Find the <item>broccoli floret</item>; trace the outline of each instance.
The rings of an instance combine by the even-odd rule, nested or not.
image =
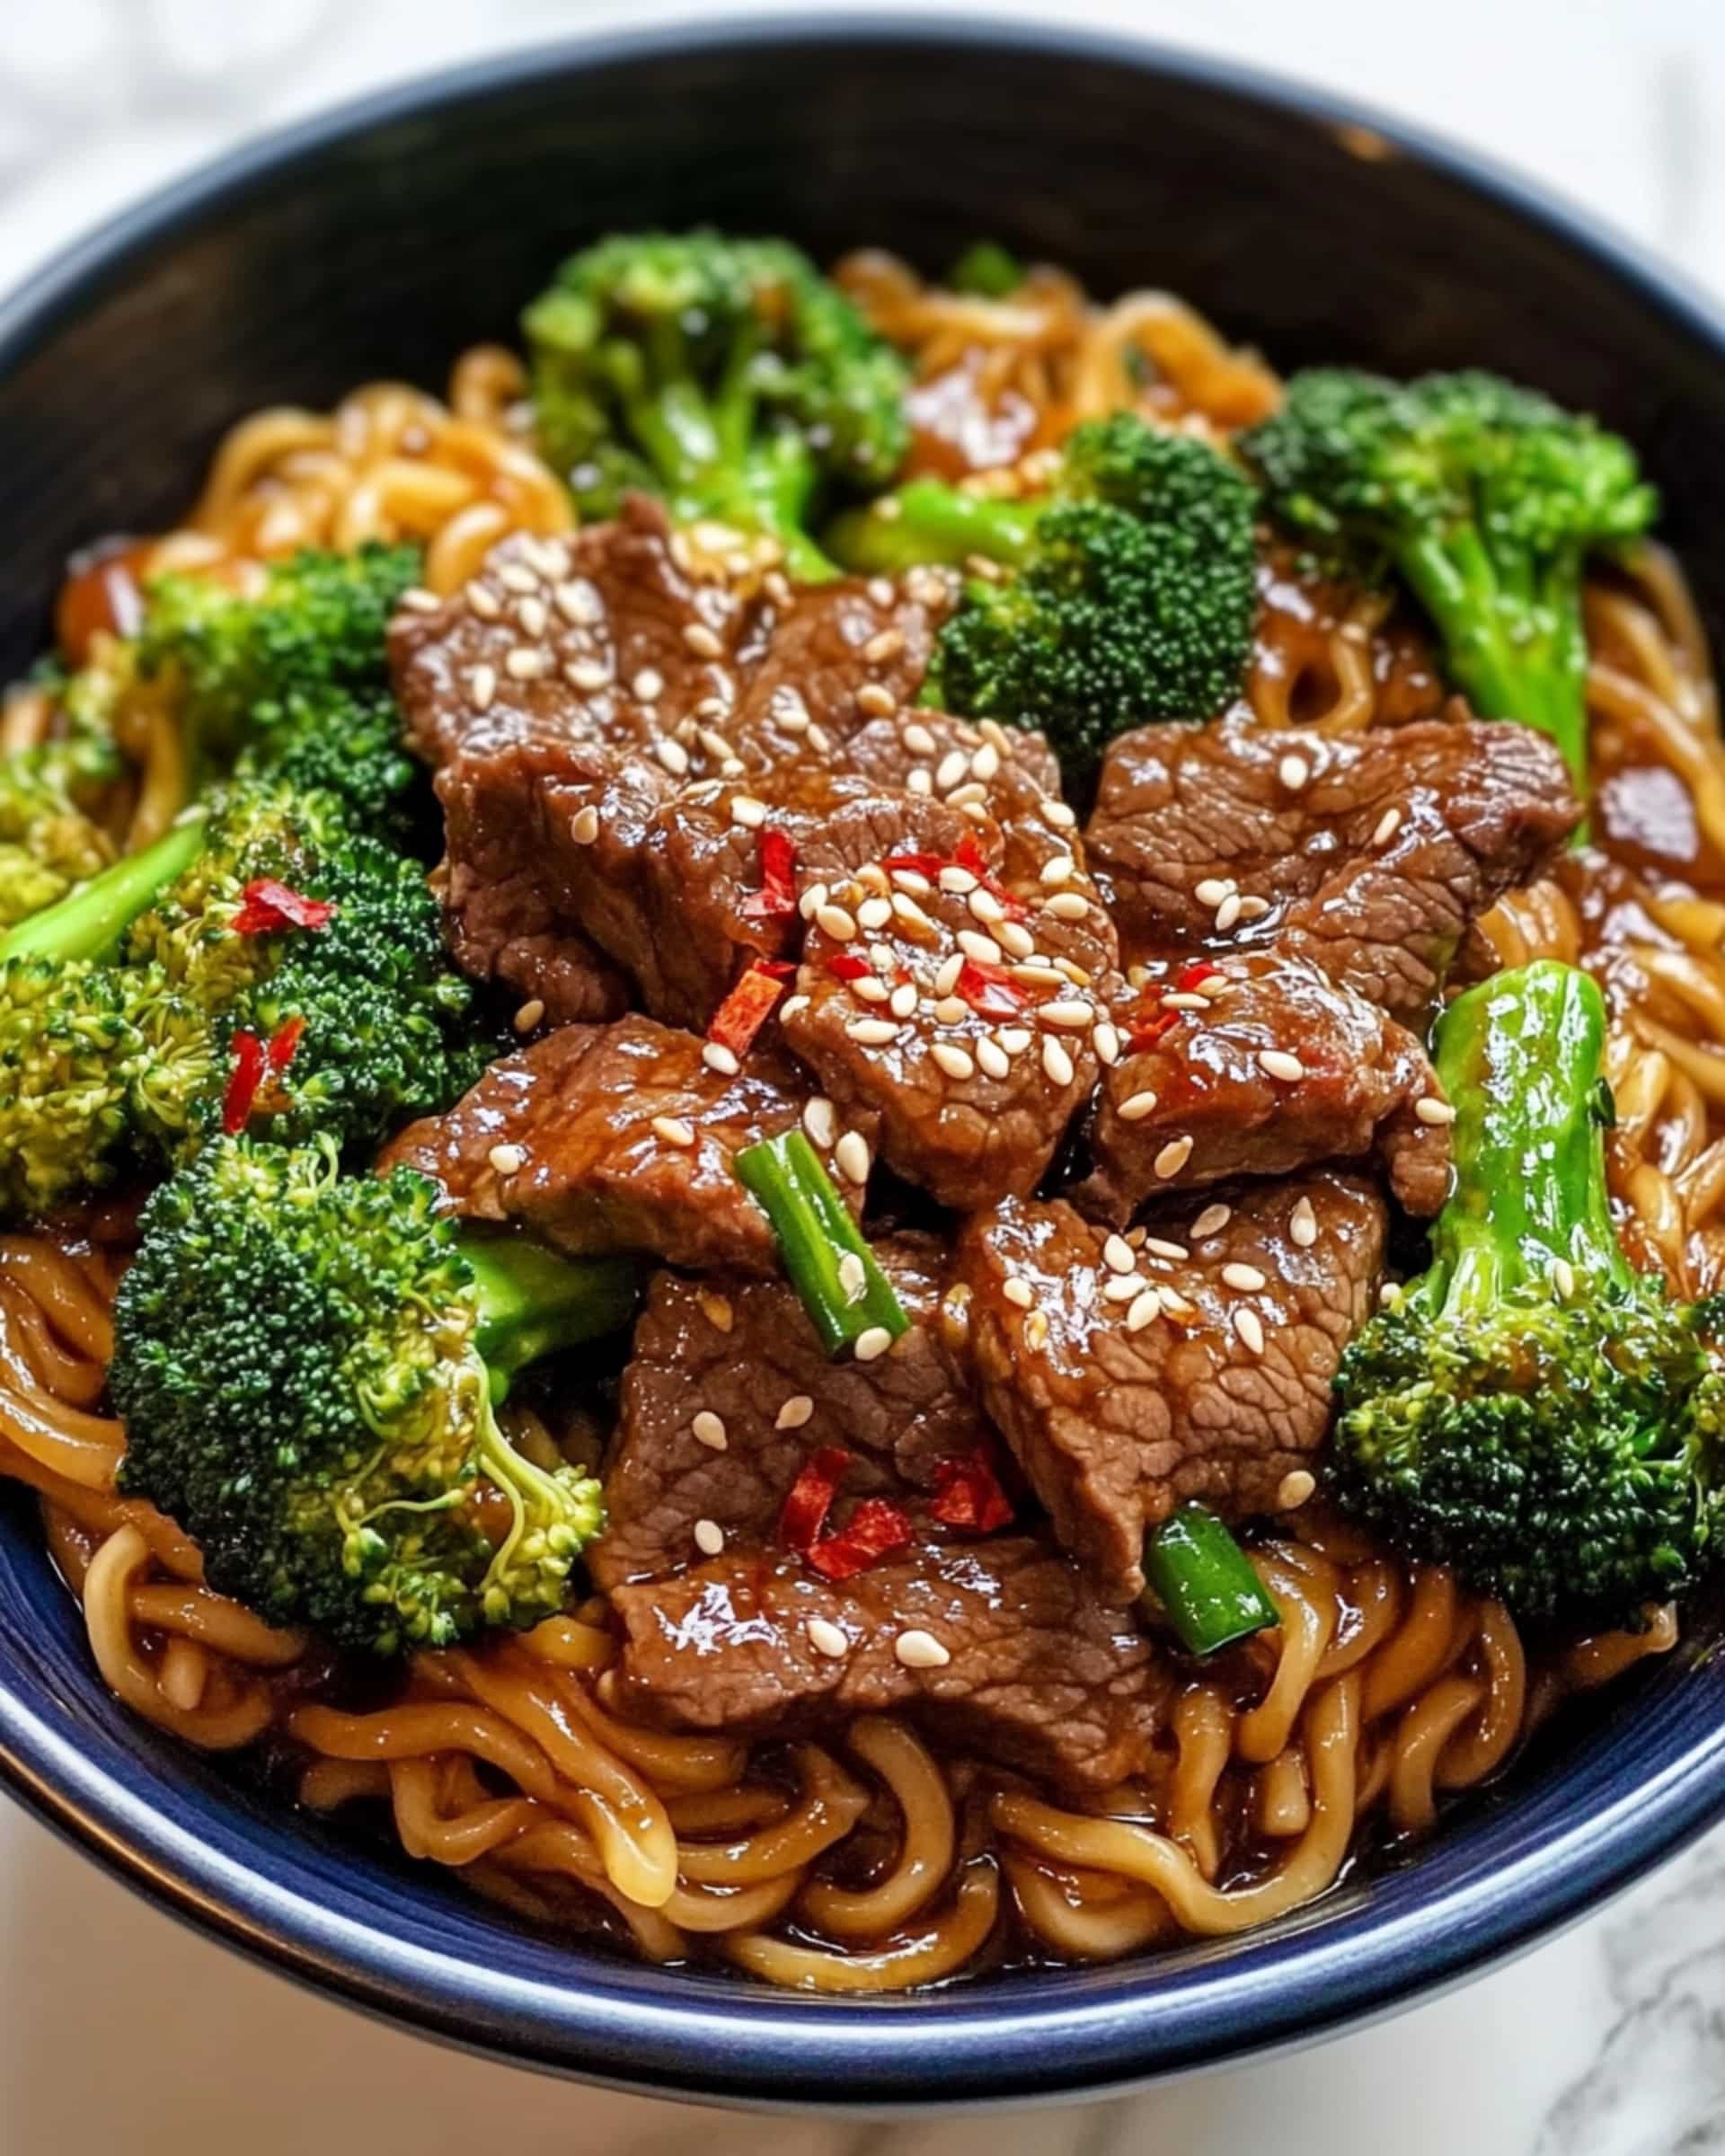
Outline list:
[[[269,781],[217,788],[204,811],[0,939],[0,1158],[15,1157],[18,1170],[0,1184],[0,1210],[33,1213],[108,1180],[121,1162],[181,1161],[223,1127],[295,1144],[320,1132],[343,1148],[364,1149],[407,1118],[444,1109],[476,1081],[500,1043],[475,1009],[473,987],[447,964],[438,903],[418,862],[349,827],[339,800]]]
[[[1046,731],[1069,776],[1081,785],[1114,734],[1152,720],[1210,719],[1238,693],[1249,655],[1255,605],[1253,491],[1240,473],[1206,445],[1122,414],[1080,426],[1067,440],[1048,493],[1028,500],[969,491],[932,479],[915,480],[885,501],[841,519],[827,539],[835,556],[853,570],[898,571],[918,562],[998,563],[1005,573],[968,581],[959,610],[941,634],[923,701]]]
[[[219,1139],[154,1195],[143,1214],[140,1248],[118,1296],[111,1391],[128,1433],[119,1486],[172,1516],[201,1549],[209,1582],[275,1623],[308,1623],[338,1645],[385,1655],[453,1643],[486,1626],[527,1626],[562,1608],[579,1555],[604,1522],[599,1484],[571,1466],[540,1467],[513,1449],[493,1410],[526,1362],[620,1327],[633,1306],[637,1273],[626,1260],[565,1261],[526,1240],[478,1238],[438,1217],[435,1187],[406,1169],[385,1178],[340,1176],[331,1146],[289,1149]]]
[[[1005,298],[1024,282],[1024,267],[1009,251],[997,242],[985,240],[974,243],[955,261],[945,279],[948,288],[958,293],[993,299]]]
[[[109,738],[80,733],[40,743],[0,759],[0,929],[8,926],[55,902],[70,888],[99,872],[113,857],[113,845],[94,817],[105,792],[123,773],[117,747]]]
[[[1627,443],[1539,394],[1480,371],[1431,376],[1402,384],[1350,369],[1315,369],[1294,376],[1280,411],[1241,438],[1241,450],[1262,476],[1272,511],[1289,526],[1359,564],[1391,563],[1427,611],[1441,641],[1447,674],[1483,716],[1534,725],[1557,742],[1581,791],[1588,786],[1581,572],[1588,552],[1634,539],[1649,528],[1659,507]]]
[[[905,364],[840,292],[797,250],[779,241],[737,241],[706,230],[688,234],[615,235],[571,258],[523,318],[531,355],[535,433],[543,454],[567,482],[584,516],[608,517],[631,488],[662,495],[679,521],[711,519],[776,541],[792,574],[813,580],[833,571],[808,534],[823,483],[872,490],[889,482],[907,448]]]
[[[1436,1068],[1455,1112],[1454,1189],[1432,1232],[1432,1266],[1358,1333],[1342,1359],[1329,1473],[1342,1503],[1404,1549],[1455,1567],[1472,1588],[1499,1596],[1526,1617],[1579,1612],[1602,1621],[1633,1621],[1644,1604],[1676,1594],[1694,1580],[1717,1534],[1721,1510],[1720,1376],[1708,1349],[1717,1326],[1705,1306],[1684,1306],[1626,1262],[1613,1229],[1605,1171],[1604,1000],[1590,976],[1556,961],[1540,961],[1471,988],[1450,1006],[1436,1032]]]

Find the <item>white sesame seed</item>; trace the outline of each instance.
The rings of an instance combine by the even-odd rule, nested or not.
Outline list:
[[[538,597],[529,596],[520,599],[516,609],[518,620],[522,630],[529,636],[538,638],[544,635],[548,625],[548,614],[544,604]]]
[[[1414,1110],[1416,1118],[1423,1124],[1433,1127],[1440,1127],[1454,1124],[1457,1112],[1452,1104],[1436,1096],[1425,1096],[1416,1101]]]
[[[514,680],[526,681],[540,678],[552,670],[553,661],[549,653],[542,649],[517,646],[508,653],[504,661],[505,670]]]
[[[918,870],[904,868],[894,868],[890,872],[892,884],[899,893],[920,897],[929,895],[933,888],[930,880]]]
[[[974,892],[978,887],[978,879],[971,871],[960,866],[949,865],[940,870],[938,879],[941,889],[951,894],[963,896]]]
[[[932,775],[926,768],[919,765],[912,768],[907,775],[907,787],[911,793],[921,796],[929,796],[933,790]]]
[[[1030,1310],[1033,1302],[1033,1292],[1029,1283],[1018,1276],[1010,1276],[1003,1282],[1002,1294],[1007,1301],[1022,1309]]]
[[[682,632],[684,643],[690,651],[701,658],[714,659],[722,657],[724,647],[722,641],[706,623],[697,622],[686,624]]]
[[[1240,919],[1254,921],[1261,918],[1270,911],[1269,900],[1254,896],[1242,898],[1239,903],[1239,915]]]
[[[997,1080],[1006,1078],[1010,1070],[1010,1059],[996,1041],[990,1038],[985,1038],[978,1042],[976,1049],[976,1060],[986,1074]]]
[[[1075,862],[1071,855],[1062,854],[1054,857],[1045,863],[1040,872],[1039,880],[1045,886],[1057,887],[1068,882],[1075,871]]]
[[[880,718],[889,716],[897,707],[892,693],[881,684],[867,683],[857,691],[856,701],[858,708],[866,717]]]
[[[864,1018],[850,1021],[845,1028],[846,1035],[862,1046],[884,1046],[898,1038],[900,1028],[889,1020]]]
[[[981,964],[998,964],[1003,955],[1000,945],[991,937],[976,931],[966,929],[958,932],[955,939],[960,950],[966,956]]]
[[[828,888],[824,882],[817,882],[803,892],[798,901],[799,911],[805,920],[812,920],[828,899]]]
[[[961,749],[952,749],[942,758],[935,772],[934,782],[937,788],[943,794],[957,787],[966,777],[969,768],[969,759]]]
[[[882,574],[870,579],[867,588],[868,596],[876,607],[886,610],[893,605],[896,595],[891,580]]]
[[[925,725],[917,720],[905,726],[903,736],[905,745],[912,753],[920,756],[933,756],[938,745],[935,737]]]
[[[663,676],[652,667],[643,667],[635,674],[630,685],[632,695],[641,702],[652,702],[661,694],[664,685]]]
[[[867,1290],[867,1272],[862,1258],[854,1252],[846,1251],[840,1258],[836,1270],[838,1282],[849,1304],[862,1300]]]
[[[962,1081],[971,1078],[975,1072],[975,1061],[966,1050],[953,1044],[940,1042],[933,1046],[930,1052],[933,1059],[942,1072],[954,1080]]]
[[[571,663],[565,669],[567,677],[573,686],[584,693],[591,694],[606,688],[612,678],[606,665],[592,659],[579,659]]]
[[[887,628],[870,639],[862,648],[862,656],[869,664],[883,664],[898,657],[905,647],[905,638],[902,632],[896,628]]]
[[[909,981],[898,984],[892,991],[889,1002],[889,1007],[896,1017],[901,1020],[909,1018],[916,1010],[918,1000],[916,983]]]
[[[1390,843],[1402,822],[1402,810],[1398,807],[1392,807],[1384,811],[1374,829],[1370,842],[1374,848],[1382,848]]]
[[[470,697],[474,709],[482,713],[488,710],[494,699],[497,686],[496,670],[487,663],[473,667],[469,677]]]
[[[971,756],[969,767],[974,779],[985,782],[992,780],[1000,771],[1000,756],[997,748],[991,743],[986,743]]]
[[[767,805],[753,796],[740,794],[733,797],[729,809],[732,822],[746,828],[757,829],[765,823],[768,813]]]
[[[1039,1310],[1032,1312],[1026,1321],[1023,1329],[1023,1338],[1026,1344],[1033,1352],[1039,1352],[1048,1340],[1050,1328],[1047,1313]]]
[[[834,1149],[835,1162],[845,1180],[859,1187],[867,1182],[871,1162],[867,1142],[858,1131],[849,1130],[839,1136]]]
[[[839,1626],[826,1618],[815,1617],[806,1621],[805,1631],[810,1644],[818,1653],[833,1659],[843,1658],[849,1651],[849,1640]]]
[[[854,1356],[858,1362],[871,1362],[888,1352],[892,1343],[892,1334],[884,1327],[876,1326],[867,1329],[860,1334],[854,1344]]]
[[[1305,757],[1289,752],[1281,758],[1278,767],[1278,776],[1283,786],[1290,791],[1300,791],[1308,782],[1311,776],[1311,767]]]
[[[1034,938],[1021,923],[1003,920],[995,928],[995,933],[1004,950],[1013,957],[1022,959],[1030,957],[1035,950]]]
[[[1237,895],[1230,894],[1222,903],[1216,912],[1215,925],[1218,933],[1225,933],[1236,924],[1243,909],[1243,901]]]
[[[1172,1316],[1179,1317],[1191,1316],[1194,1305],[1168,1284],[1160,1284],[1158,1290],[1164,1312]]]
[[[1142,1247],[1151,1254],[1175,1261],[1185,1261],[1190,1255],[1185,1245],[1146,1234]]]
[[[849,984],[852,994],[868,1003],[883,1005],[888,1002],[889,990],[885,982],[873,975],[857,978]]]
[[[475,579],[466,585],[464,595],[470,610],[481,618],[494,621],[500,617],[502,607],[498,596],[487,586]]]
[[[1090,904],[1083,894],[1073,891],[1060,891],[1046,901],[1042,910],[1053,917],[1063,920],[1075,921],[1087,917]]]
[[[1088,1029],[1093,1025],[1096,1014],[1093,1005],[1081,999],[1050,1001],[1039,1006],[1036,1014],[1042,1023],[1066,1029]]]
[[[410,588],[401,595],[400,605],[407,610],[428,614],[438,611],[441,603],[437,595],[422,588]]]
[[[780,1007],[781,1021],[788,1021],[797,1014],[808,1009],[811,999],[806,994],[798,994],[789,997]]]
[[[652,1118],[651,1127],[661,1139],[669,1144],[686,1148],[694,1144],[694,1134],[692,1125],[685,1119],[665,1116]]]
[[[861,927],[872,932],[886,926],[892,917],[892,908],[889,899],[876,896],[867,899],[857,908],[856,918]]]
[[[720,1042],[709,1041],[703,1045],[702,1058],[707,1067],[722,1075],[735,1076],[740,1068],[738,1058],[733,1051]]]
[[[1135,1269],[1131,1272],[1111,1275],[1104,1281],[1101,1291],[1104,1299],[1110,1302],[1129,1302],[1144,1290],[1146,1282]]]
[[[1248,1306],[1235,1311],[1233,1320],[1234,1328],[1239,1339],[1252,1354],[1260,1356],[1264,1352],[1265,1336],[1261,1322],[1256,1312]]]
[[[543,1021],[545,1011],[544,999],[535,997],[524,1002],[517,1010],[512,1022],[515,1029],[523,1034],[533,1031]]]
[[[1577,1278],[1572,1263],[1561,1256],[1552,1260],[1552,1277],[1558,1295],[1566,1302],[1576,1293]]]
[[[1162,1305],[1160,1294],[1154,1287],[1149,1287],[1136,1295],[1126,1312],[1126,1326],[1129,1332],[1136,1333],[1143,1330],[1160,1314]]]
[[[576,813],[570,822],[570,835],[576,844],[585,845],[593,844],[598,834],[600,821],[597,807],[589,804]]]
[[[934,976],[933,986],[936,994],[943,997],[951,994],[962,971],[964,959],[961,951],[951,955],[943,961]]]
[[[722,765],[731,761],[730,745],[726,738],[709,727],[701,727],[696,737],[704,754]]]
[[[1072,1083],[1075,1074],[1075,1067],[1071,1057],[1064,1045],[1052,1035],[1043,1037],[1041,1060],[1044,1074],[1057,1085],[1064,1087]]]
[[[824,933],[835,941],[844,942],[854,941],[858,932],[856,920],[850,912],[836,904],[825,903],[818,908],[815,917],[818,924]]]
[[[775,1427],[781,1431],[802,1427],[810,1420],[814,1412],[814,1401],[808,1394],[797,1394],[787,1399],[779,1410],[775,1419]]]
[[[933,921],[903,889],[894,892],[891,903],[893,914],[917,935],[932,935],[936,928]]]
[[[1000,900],[986,888],[978,888],[969,893],[968,908],[974,916],[991,927],[1005,919],[1005,908]]]
[[[1309,1197],[1301,1197],[1290,1215],[1290,1232],[1292,1239],[1298,1248],[1310,1248],[1316,1242],[1318,1233],[1318,1223]]]
[[[1240,1262],[1231,1262],[1223,1267],[1220,1277],[1225,1285],[1243,1293],[1261,1292],[1267,1285],[1266,1276],[1258,1268]]]
[[[725,1546],[724,1531],[711,1518],[703,1517],[695,1522],[693,1532],[694,1540],[698,1550],[706,1556],[716,1557],[721,1553]]]
[[[1208,1011],[1210,1007],[1210,998],[1193,991],[1177,991],[1169,992],[1163,999],[1164,1007],[1183,1011]]]
[[[1213,910],[1220,906],[1236,888],[1234,880],[1208,878],[1196,884],[1193,896],[1200,905]]]
[[[1009,1056],[1016,1056],[1031,1046],[1034,1036],[1030,1029],[1021,1027],[1001,1029],[997,1036],[1001,1046]]]
[[[488,1156],[491,1166],[500,1175],[509,1176],[518,1172],[525,1163],[527,1155],[518,1144],[500,1143],[491,1146]]]
[[[1316,1490],[1315,1478],[1306,1470],[1293,1470],[1284,1476],[1276,1493],[1275,1510],[1285,1511],[1297,1509],[1310,1499]]]
[[[914,1628],[901,1632],[895,1640],[894,1650],[896,1658],[905,1667],[916,1669],[930,1669],[944,1666],[951,1662],[951,1652],[927,1630]]]
[[[1229,1205],[1217,1203],[1208,1206],[1192,1222],[1190,1233],[1194,1241],[1205,1239],[1220,1232],[1232,1217],[1233,1209]]]
[[[1166,1180],[1177,1175],[1189,1161],[1193,1149],[1194,1139],[1189,1135],[1170,1141],[1156,1153],[1153,1164],[1156,1177]]]
[[[1043,812],[1048,821],[1062,829],[1071,829],[1075,826],[1076,820],[1075,813],[1066,802],[1046,798],[1042,804]]]
[[[1158,1096],[1153,1090],[1145,1089],[1133,1093],[1119,1104],[1117,1112],[1121,1120],[1131,1122],[1141,1120],[1152,1113],[1157,1105]]]
[[[530,594],[539,589],[539,579],[532,571],[520,563],[511,562],[501,567],[498,571],[499,580],[509,589],[518,594]]]
[[[733,1306],[728,1297],[707,1291],[702,1291],[698,1296],[699,1305],[703,1314],[717,1330],[728,1335],[733,1329],[735,1313]]]
[[[1102,1249],[1103,1262],[1110,1270],[1122,1274],[1129,1274],[1136,1269],[1137,1259],[1133,1250],[1119,1233],[1110,1233],[1105,1240]]]
[[[559,583],[553,591],[553,602],[562,614],[574,626],[593,626],[603,618],[605,610],[602,599],[594,586],[582,578]]]
[[[665,738],[655,744],[655,754],[663,766],[675,776],[683,776],[688,773],[690,762],[686,750],[674,739]]]
[[[806,1132],[811,1141],[823,1150],[829,1150],[833,1147],[836,1133],[836,1112],[832,1100],[817,1094],[805,1104],[801,1118]]]
[[[1267,1049],[1261,1052],[1258,1058],[1261,1068],[1269,1076],[1291,1082],[1299,1081],[1306,1075],[1305,1066],[1296,1056],[1282,1049]]]
[[[722,1453],[728,1449],[728,1436],[725,1424],[718,1415],[703,1409],[694,1416],[691,1427],[696,1441],[708,1449]]]

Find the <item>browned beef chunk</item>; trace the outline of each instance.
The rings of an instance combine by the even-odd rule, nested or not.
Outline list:
[[[811,916],[794,999],[784,1007],[783,1034],[846,1115],[878,1114],[882,1153],[892,1167],[945,1203],[962,1209],[1035,1187],[1117,1041],[1109,1012],[1119,990],[1113,928],[1058,825],[1017,820],[1005,840],[984,810],[963,848],[882,852],[847,878],[804,894]],[[1007,860],[1041,859],[1035,874],[1007,881]]]
[[[1105,886],[1128,946],[1162,952],[1239,938],[1297,951],[1397,1017],[1422,1017],[1471,921],[1503,892],[1537,875],[1581,817],[1559,753],[1544,737],[1521,726],[1436,720],[1340,737],[1254,727],[1231,719],[1205,727],[1156,726],[1119,737],[1109,752],[1088,835],[1092,863]]]
[[[1168,1206],[1128,1241],[1089,1224],[1068,1205],[1009,1201],[969,1221],[959,1243],[958,1279],[969,1288],[971,1339],[986,1407],[1049,1514],[1059,1542],[1081,1560],[1105,1600],[1126,1600],[1140,1588],[1144,1534],[1187,1498],[1199,1498],[1234,1516],[1273,1511],[1309,1494],[1309,1481],[1284,1489],[1287,1477],[1308,1464],[1329,1426],[1331,1383],[1343,1346],[1372,1309],[1384,1251],[1385,1206],[1367,1183],[1323,1172],[1276,1184],[1242,1186],[1231,1198]]]
[[[730,1553],[671,1579],[614,1590],[611,1605],[624,1630],[618,1690],[626,1709],[674,1728],[767,1733],[813,1727],[888,1709],[910,1712],[950,1743],[1076,1789],[1104,1789],[1145,1770],[1173,1689],[1172,1674],[1131,1618],[1099,1606],[1068,1563],[1035,1539],[1016,1535],[968,1544],[930,1544],[837,1587],[783,1558]],[[899,1658],[898,1643],[911,1630],[927,1635],[947,1658],[935,1666],[911,1666]]]
[[[1330,1160],[1383,1159],[1397,1198],[1411,1213],[1429,1216],[1443,1205],[1449,1183],[1448,1108],[1423,1049],[1411,1033],[1309,961],[1272,950],[1225,956],[1216,964],[1144,968],[1118,1019],[1124,1053],[1103,1074],[1088,1133],[1095,1171],[1069,1194],[1084,1212],[1123,1226],[1151,1195],[1246,1175],[1282,1175]]]
[[[930,1485],[935,1463],[985,1442],[980,1415],[946,1339],[939,1313],[938,1246],[925,1237],[887,1238],[874,1250],[914,1323],[889,1354],[869,1363],[829,1361],[793,1292],[785,1285],[719,1273],[697,1281],[660,1274],[639,1322],[623,1389],[621,1427],[606,1477],[607,1531],[588,1553],[595,1578],[606,1588],[632,1577],[661,1575],[697,1561],[696,1521],[712,1521],[730,1542],[775,1547],[780,1508],[806,1459],[830,1446],[852,1455],[830,1525],[842,1526],[854,1503],[873,1496],[899,1498]]]
[[[776,1243],[765,1215],[735,1179],[734,1160],[739,1149],[796,1126],[808,1103],[807,1087],[788,1067],[758,1055],[731,1075],[710,1066],[698,1038],[632,1015],[609,1027],[567,1026],[496,1064],[453,1110],[411,1125],[386,1146],[379,1166],[409,1165],[440,1184],[452,1210],[472,1218],[524,1223],[549,1242],[577,1255],[636,1250],[691,1268],[730,1264],[764,1274],[777,1269]],[[837,1124],[825,1106],[807,1121],[829,1162]]]

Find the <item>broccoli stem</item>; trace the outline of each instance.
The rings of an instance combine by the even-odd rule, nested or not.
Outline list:
[[[1592,977],[1559,961],[1543,960],[1490,979],[1459,996],[1441,1019],[1435,1036],[1435,1068],[1457,1116],[1451,1132],[1455,1186],[1433,1233],[1433,1280],[1448,1278],[1446,1304],[1488,1303],[1521,1281],[1547,1275],[1559,1259],[1596,1285],[1630,1286],[1633,1276],[1618,1243],[1610,1214],[1600,1105],[1606,1022],[1603,995]]]
[[[909,1319],[805,1135],[794,1130],[748,1148],[736,1157],[736,1174],[766,1213],[777,1236],[786,1271],[829,1356],[854,1344],[862,1334],[879,1327],[896,1338],[908,1330]],[[861,1261],[861,1288],[854,1293],[840,1276],[847,1256]]]
[[[489,1374],[492,1402],[501,1402],[518,1372],[548,1353],[615,1331],[627,1321],[633,1309],[641,1281],[641,1269],[633,1260],[623,1259],[567,1259],[524,1236],[482,1236],[468,1231],[458,1235],[459,1247],[473,1272],[479,1314],[474,1345]]]
[[[880,503],[840,516],[826,535],[827,548],[844,567],[862,573],[897,572],[919,563],[940,562],[961,565],[974,555],[1016,567],[1030,554],[1041,503],[1032,504],[970,493],[933,479],[917,479],[886,499],[895,506],[883,514]]]
[[[1142,1563],[1156,1614],[1165,1617],[1188,1653],[1205,1657],[1279,1622],[1279,1616],[1244,1551],[1221,1519],[1205,1507],[1189,1502],[1147,1537]]]
[[[65,961],[104,959],[116,949],[128,925],[193,862],[206,842],[201,812],[176,825],[149,846],[118,862],[53,905],[27,918],[0,940],[0,964],[21,956]]]

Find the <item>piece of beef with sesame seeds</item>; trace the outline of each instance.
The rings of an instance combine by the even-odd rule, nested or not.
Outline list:
[[[730,1542],[776,1549],[783,1503],[805,1462],[833,1447],[850,1456],[828,1526],[841,1526],[856,1503],[875,1497],[900,1501],[933,1487],[940,1461],[967,1455],[987,1437],[965,1369],[953,1352],[941,1307],[943,1250],[932,1237],[899,1234],[874,1243],[874,1254],[912,1323],[889,1353],[867,1362],[829,1358],[792,1288],[730,1268],[692,1280],[667,1272],[656,1277],[636,1329],[623,1385],[618,1433],[605,1471],[607,1528],[587,1555],[600,1586],[674,1571],[698,1560],[695,1523],[710,1520]]]
[[[1330,1161],[1382,1161],[1395,1196],[1407,1211],[1426,1217],[1441,1208],[1449,1186],[1448,1108],[1422,1046],[1406,1029],[1305,959],[1271,950],[1139,968],[1115,1019],[1123,1047],[1119,1061],[1103,1072],[1085,1134],[1093,1171],[1065,1195],[1092,1216],[1123,1227],[1151,1196],[1243,1176],[1280,1176]]]
[[[778,1270],[777,1243],[765,1215],[735,1178],[734,1162],[740,1149],[801,1125],[829,1164],[842,1128],[826,1102],[811,1112],[809,1087],[787,1059],[757,1049],[740,1070],[694,1036],[634,1014],[607,1027],[566,1026],[495,1064],[454,1109],[411,1125],[385,1148],[378,1168],[412,1167],[438,1185],[447,1210],[477,1220],[521,1224],[550,1244],[577,1256],[637,1250],[689,1268],[726,1265],[762,1275]],[[858,1205],[862,1192],[841,1175],[836,1179]]]
[[[904,1713],[956,1749],[1048,1780],[1076,1793],[1102,1792],[1149,1772],[1164,1736],[1177,1675],[1130,1614],[1100,1604],[1071,1565],[1039,1538],[1014,1533],[969,1544],[924,1543],[838,1587],[791,1560],[748,1551],[724,1554],[666,1580],[614,1588],[609,1600],[623,1633],[615,1678],[621,1704],[645,1720],[677,1731],[775,1736],[842,1728],[859,1714]]]
[[[954,849],[916,847],[880,854],[817,894],[793,1000],[783,1013],[784,1038],[846,1116],[878,1115],[881,1154],[898,1172],[951,1206],[968,1208],[1035,1188],[1118,1042],[1109,1013],[1119,992],[1112,926],[1076,864],[1066,861],[1057,889],[1033,881],[1021,896],[1000,878],[1006,842],[986,816]]]
[[[1057,1541],[1078,1560],[1105,1601],[1128,1601],[1141,1589],[1144,1536],[1184,1501],[1198,1498],[1232,1518],[1272,1513],[1310,1494],[1309,1468],[1330,1425],[1332,1382],[1344,1346],[1374,1308],[1388,1232],[1386,1206],[1370,1184],[1349,1175],[1323,1172],[1168,1203],[1128,1240],[1090,1223],[1069,1204],[1009,1201],[969,1218],[960,1234],[954,1278],[969,1290],[969,1338],[986,1407],[1050,1517]]]
[[[1086,835],[1092,862],[1130,951],[1202,950],[1238,941],[1270,943],[1310,958],[1332,977],[1409,1023],[1422,1023],[1469,924],[1505,891],[1531,880],[1549,863],[1582,817],[1560,755],[1548,738],[1526,726],[1436,719],[1342,736],[1255,727],[1247,713],[1199,727],[1157,725],[1121,736],[1110,746]]]

